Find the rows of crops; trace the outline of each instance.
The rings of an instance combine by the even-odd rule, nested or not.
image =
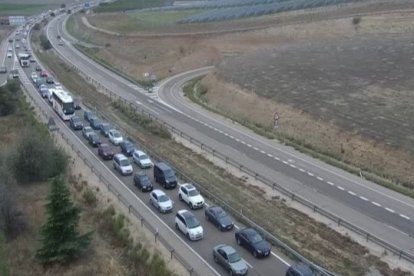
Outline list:
[[[200,8],[209,8],[208,10],[204,10],[194,15],[180,19],[176,23],[199,23],[217,21],[229,20],[275,13],[289,11],[314,8],[331,5],[338,5],[346,3],[360,1],[358,0],[226,0],[224,1],[210,1],[197,7]]]

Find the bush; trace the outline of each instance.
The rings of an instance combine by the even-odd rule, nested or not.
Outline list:
[[[52,46],[50,42],[46,36],[47,35],[42,34],[41,36],[40,34],[40,41],[41,45],[44,50],[48,50],[52,48]]]
[[[18,105],[20,92],[19,89],[19,82],[15,80],[11,80],[13,81],[8,81],[7,85],[2,87],[0,87],[0,116],[5,116],[13,114],[16,110]]]
[[[86,204],[92,207],[95,207],[97,202],[97,200],[96,196],[92,190],[88,188],[83,194],[83,199]]]
[[[60,149],[56,147],[53,141],[48,134],[42,133],[34,128],[29,128],[22,133],[21,138],[18,142],[16,151],[13,157],[12,164],[12,170],[17,180],[25,182],[44,181],[50,178],[58,175],[65,171],[67,167],[68,159],[65,153]]]
[[[35,30],[39,31],[41,27],[39,23],[36,23],[33,28]]]

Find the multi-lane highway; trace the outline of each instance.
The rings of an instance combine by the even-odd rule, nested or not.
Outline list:
[[[70,42],[72,38],[68,36],[62,27],[64,20],[55,19],[48,27],[48,36],[61,55],[96,80],[112,91],[134,104],[138,104],[149,112],[167,122],[176,128],[235,160],[269,179],[273,179],[279,184],[349,222],[409,253],[414,255],[414,200],[398,193],[392,191],[302,154],[290,148],[264,138],[215,114],[206,111],[182,98],[180,86],[186,81],[211,69],[209,68],[188,72],[166,79],[159,84],[157,95],[147,95],[145,91],[137,87],[126,80],[103,68],[80,53],[68,43],[63,47],[57,46],[56,35],[60,33],[66,42]]]
[[[205,236],[201,241],[193,242],[188,241],[181,233],[174,228],[174,219],[176,211],[180,209],[189,209],[184,203],[179,201],[177,193],[177,189],[165,191],[175,201],[174,212],[167,214],[159,214],[149,203],[149,194],[140,192],[133,184],[132,176],[121,176],[114,170],[111,161],[103,161],[97,155],[97,149],[90,146],[82,136],[81,131],[72,131],[67,124],[62,121],[53,112],[47,101],[43,99],[30,81],[30,76],[34,69],[33,63],[29,68],[19,68],[21,80],[24,85],[43,109],[47,110],[58,123],[59,127],[78,149],[86,154],[88,159],[94,164],[100,174],[120,189],[120,193],[126,198],[132,200],[131,205],[140,204],[145,206],[147,216],[146,221],[154,221],[151,217],[158,217],[161,223],[156,226],[162,236],[170,241],[170,239],[176,240],[177,252],[184,250],[186,253],[184,257],[191,255],[188,260],[194,267],[197,273],[202,275],[227,274],[224,270],[214,262],[212,255],[212,250],[213,246],[223,243],[229,244],[236,248],[248,264],[250,268],[250,275],[284,275],[289,265],[288,262],[273,252],[268,258],[260,259],[256,259],[248,252],[237,245],[234,236],[236,230],[245,227],[240,223],[235,221],[236,229],[228,232],[221,232],[204,218],[204,210],[198,210],[192,211],[201,222],[204,229]],[[152,169],[144,170],[153,181]],[[100,136],[102,142],[108,142],[107,138]],[[134,172],[141,171],[138,167],[134,165]],[[83,118],[83,111],[78,111],[79,117]],[[115,152],[120,151],[118,147],[112,146]],[[155,188],[163,189],[158,184],[154,184]],[[198,258],[198,261],[191,260],[191,258]],[[136,210],[143,210],[141,206]]]
[[[14,52],[12,57],[7,57],[7,51],[10,46],[13,50],[13,43],[9,43],[9,38],[15,38],[11,35],[10,35],[3,40],[0,46],[0,66],[4,66],[8,69],[6,73],[0,73],[0,86],[4,85],[5,84],[10,72],[11,69],[12,71],[14,60]]]

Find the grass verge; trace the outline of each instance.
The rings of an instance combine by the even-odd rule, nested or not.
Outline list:
[[[144,147],[151,149],[152,153],[172,164],[177,170],[199,185],[210,194],[213,200],[219,198],[218,202],[225,202],[235,210],[243,209],[243,213],[268,231],[298,250],[304,255],[315,262],[331,270],[343,275],[363,275],[373,266],[385,275],[407,275],[399,270],[393,270],[384,262],[377,257],[369,254],[368,250],[348,237],[340,234],[323,224],[315,221],[306,215],[288,206],[285,201],[276,196],[273,196],[259,187],[252,184],[250,179],[236,177],[223,168],[217,166],[200,154],[193,153],[193,151],[172,139],[165,139],[148,131],[136,120],[132,120],[126,113],[119,110],[110,104],[111,99],[99,93],[72,70],[59,58],[51,53],[42,59],[55,73],[60,81],[68,88],[73,87],[72,82],[76,82],[77,87],[72,92],[82,96],[85,103],[95,107],[111,121],[122,129],[131,137]]]
[[[0,3],[0,15],[10,16],[11,15],[29,15],[36,14],[46,9],[47,5],[35,4],[22,4],[4,3]]]
[[[94,11],[98,13],[101,12],[111,12],[124,11],[138,9],[157,7],[161,7],[165,4],[165,0],[154,0],[148,1],[138,0],[140,1],[134,0],[120,0],[110,3],[106,4],[102,3],[98,7],[94,8]]]
[[[410,197],[414,199],[414,191],[390,179],[385,175],[381,175],[377,173],[365,170],[363,171],[349,163],[344,162],[331,154],[319,151],[310,144],[281,133],[276,132],[269,128],[254,122],[240,114],[235,114],[230,111],[226,112],[217,109],[210,106],[207,101],[203,100],[203,95],[207,93],[206,88],[200,85],[200,82],[203,77],[198,77],[188,82],[183,89],[184,95],[190,99],[193,102],[208,110],[226,117],[250,129],[260,135],[270,139],[276,139],[285,144],[292,147],[301,152],[325,162],[329,164],[359,176],[363,175],[364,178],[375,183]]]

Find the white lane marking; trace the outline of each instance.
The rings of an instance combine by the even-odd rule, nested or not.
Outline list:
[[[235,139],[236,142],[240,142],[240,139],[236,138]]]
[[[324,180],[322,177],[318,176],[317,179],[321,181],[325,181]]]
[[[287,165],[289,164],[287,161],[283,160],[282,162]]]
[[[275,160],[280,161],[280,158],[276,157],[274,157]]]
[[[222,133],[226,136],[230,136],[226,133]]]
[[[230,135],[229,136],[230,139],[234,139],[234,136]]]
[[[387,212],[395,213],[395,211],[394,210],[387,207],[385,207],[385,210],[389,211]]]
[[[259,149],[257,147],[253,147],[254,150],[258,151]]]
[[[381,207],[381,204],[380,204],[376,202],[372,201],[371,203],[376,206]]]
[[[273,252],[271,250],[271,254],[286,265],[287,266],[289,267],[291,265],[279,256]]]
[[[266,154],[266,152],[262,150],[260,151],[262,154]]]
[[[148,99],[146,100],[150,103],[154,103],[154,101],[150,99]]]
[[[251,268],[253,268],[253,266],[244,259],[243,259],[246,264]]]
[[[368,199],[362,196],[359,196],[359,198],[365,201],[368,201]]]
[[[293,168],[297,168],[296,165],[292,164],[289,164],[289,166]]]
[[[239,226],[235,225],[234,226],[235,228],[239,230],[241,228]]]
[[[247,146],[251,148],[253,146],[250,144],[246,144]]]
[[[305,169],[299,168],[299,172],[300,171],[304,173],[307,171],[303,170]]]
[[[310,176],[314,176],[314,174],[310,172],[308,172],[306,173]]]
[[[337,186],[337,188],[343,191],[346,189],[341,186]]]
[[[410,217],[406,216],[407,215],[400,214],[399,216],[405,219],[410,220]]]
[[[268,157],[272,158],[274,156],[271,154],[267,154]]]
[[[138,101],[136,101],[136,104],[141,105],[142,105],[142,103]]]
[[[352,192],[353,191],[348,191],[348,193],[354,196],[356,196],[356,193]]]
[[[328,182],[326,183],[332,186],[336,185],[330,181],[326,181]]]

